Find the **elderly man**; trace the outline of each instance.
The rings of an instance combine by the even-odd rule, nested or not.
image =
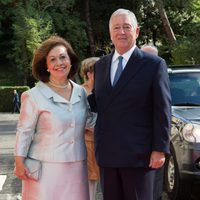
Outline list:
[[[113,52],[103,57],[95,64],[94,69],[95,80],[94,85],[93,94],[88,97],[92,110],[97,112],[98,116],[95,129],[95,148],[97,161],[100,167],[101,179],[104,200],[153,200],[153,188],[155,169],[162,167],[165,161],[165,154],[169,152],[169,145],[171,109],[171,100],[166,62],[161,58],[141,51],[136,45],[136,41],[140,30],[135,15],[131,11],[124,9],[117,9],[111,16],[109,23],[110,36],[115,48]]]

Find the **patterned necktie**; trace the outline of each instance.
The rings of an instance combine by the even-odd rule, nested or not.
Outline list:
[[[118,59],[119,60],[117,70],[115,74],[114,81],[113,82],[113,86],[115,86],[116,82],[117,82],[123,70],[123,66],[122,63],[123,57],[121,56],[119,56]]]

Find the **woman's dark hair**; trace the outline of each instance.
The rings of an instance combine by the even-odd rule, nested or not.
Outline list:
[[[69,73],[68,78],[73,78],[76,73],[78,69],[79,64],[79,60],[78,56],[77,56],[69,43],[64,39],[58,36],[51,36],[51,37],[44,41],[41,45],[35,52],[32,63],[32,72],[35,79],[40,80],[44,82],[48,82],[49,80],[50,73],[47,70],[46,58],[49,52],[56,46],[57,46],[61,45],[65,47],[69,56],[71,63],[71,69]]]

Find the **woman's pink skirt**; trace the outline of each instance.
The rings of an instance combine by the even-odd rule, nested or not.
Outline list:
[[[87,166],[86,161],[81,161],[77,162],[57,163],[42,162],[42,174],[41,178],[38,182],[31,180],[26,181],[22,181],[22,200],[89,200],[88,178],[87,177]]]

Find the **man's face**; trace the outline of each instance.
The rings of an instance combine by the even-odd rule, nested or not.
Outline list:
[[[137,37],[138,37],[139,33],[139,27],[137,26],[135,30],[128,15],[122,14],[124,15],[119,15],[115,16],[111,19],[110,32],[110,36],[115,48],[118,52],[118,53],[123,54],[129,50],[129,49],[135,45]]]

